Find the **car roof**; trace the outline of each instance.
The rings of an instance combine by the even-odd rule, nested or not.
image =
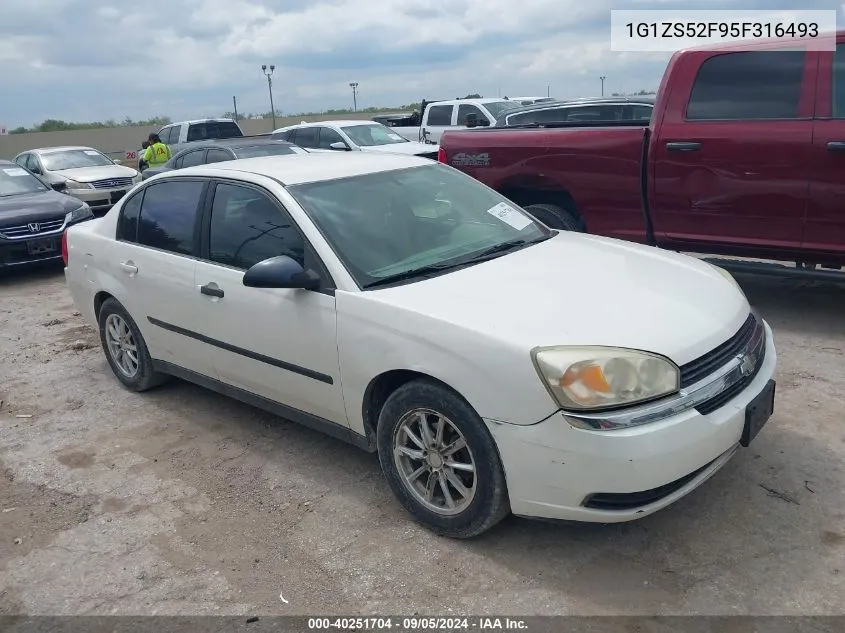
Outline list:
[[[531,112],[536,112],[555,109],[565,107],[576,107],[582,105],[624,104],[641,105],[654,105],[654,98],[631,98],[621,97],[619,98],[600,98],[592,99],[590,98],[567,101],[558,101],[537,103],[508,110],[500,115],[502,117],[508,117],[519,114]]]
[[[686,48],[676,51],[675,55],[681,55],[691,52],[697,52],[714,51],[725,52],[749,50],[762,50],[782,48],[792,48],[802,45],[802,41],[798,38],[786,36],[782,38],[770,38],[735,40],[731,41],[709,43]],[[845,29],[839,29],[834,32],[820,32],[817,37],[807,38],[812,40],[808,43],[808,49],[816,51],[823,50],[833,50],[837,38],[845,35]]]
[[[53,147],[35,148],[20,153],[33,152],[40,154],[46,154],[63,151],[80,150],[91,150],[103,153],[95,148],[87,146],[57,146]]]
[[[334,126],[361,125],[361,124],[370,125],[382,125],[380,122],[365,119],[358,120],[352,119],[354,120],[333,120],[319,121],[303,122],[279,128],[273,133],[304,127],[316,127],[329,125]]]
[[[193,124],[211,122],[236,122],[230,118],[204,118],[202,119],[188,120],[173,122],[167,124],[162,126],[162,128],[178,125],[187,124]]]
[[[430,160],[416,156],[386,153],[374,153],[356,152],[352,154],[344,153],[319,153],[299,154],[241,159],[191,167],[165,173],[162,177],[196,175],[219,176],[221,171],[233,176],[235,172],[243,172],[271,177],[285,185],[294,185],[312,182],[334,180],[342,178],[436,164]]]
[[[275,139],[268,136],[248,137],[237,137],[225,139],[212,139],[193,142],[187,145],[180,153],[201,148],[220,146],[229,148],[248,147],[259,145],[272,145],[295,146],[293,143],[279,139]]]

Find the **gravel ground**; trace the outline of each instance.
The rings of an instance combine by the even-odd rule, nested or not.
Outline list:
[[[143,395],[125,392],[110,373],[94,330],[83,324],[73,307],[60,273],[54,270],[0,277],[0,614],[365,614],[369,613],[646,614],[762,614],[833,615],[845,613],[845,286],[740,276],[747,294],[773,326],[780,355],[776,414],[754,443],[698,491],[662,512],[633,523],[603,526],[535,522],[511,517],[485,536],[468,542],[438,538],[412,523],[391,497],[373,455],[180,381]]]

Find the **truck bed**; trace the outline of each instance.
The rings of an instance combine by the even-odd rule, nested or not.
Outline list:
[[[577,200],[577,212],[584,220],[588,232],[640,242],[647,242],[646,218],[644,204],[643,171],[649,129],[640,123],[621,122],[610,125],[568,124],[543,127],[497,128],[447,131],[440,140],[446,163],[465,172],[523,206],[540,203],[552,203],[563,208],[572,208]]]

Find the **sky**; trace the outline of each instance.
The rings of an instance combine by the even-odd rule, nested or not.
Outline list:
[[[426,99],[452,98],[478,92],[485,97],[550,95],[559,98],[600,95],[603,75],[606,93],[657,89],[670,52],[614,52],[610,51],[610,9],[841,9],[843,5],[821,0],[685,0],[349,0],[3,0],[0,35],[0,127],[32,126],[48,118],[79,121],[168,116],[173,120],[218,116],[232,109],[232,97],[237,96],[239,112],[269,112],[268,86],[260,66],[274,64],[273,91],[276,108],[287,114],[352,107],[351,82],[358,82],[358,107],[396,106]]]

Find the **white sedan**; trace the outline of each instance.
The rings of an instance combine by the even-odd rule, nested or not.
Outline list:
[[[336,121],[304,122],[300,124],[277,129],[272,133],[272,137],[293,143],[310,151],[354,151],[384,153],[394,153],[414,155],[436,160],[439,146],[434,144],[411,141],[398,134],[389,127],[377,122],[362,120]]]
[[[468,538],[487,530],[507,514],[598,522],[635,520],[665,507],[703,483],[754,437],[773,412],[776,354],[771,331],[727,272],[687,256],[606,238],[550,230],[491,189],[452,168],[413,156],[312,154],[238,160],[165,173],[136,186],[106,217],[69,228],[63,247],[68,287],[79,310],[98,329],[110,368],[125,387],[142,392],[175,375],[377,452],[394,495],[417,520],[440,534]]]

